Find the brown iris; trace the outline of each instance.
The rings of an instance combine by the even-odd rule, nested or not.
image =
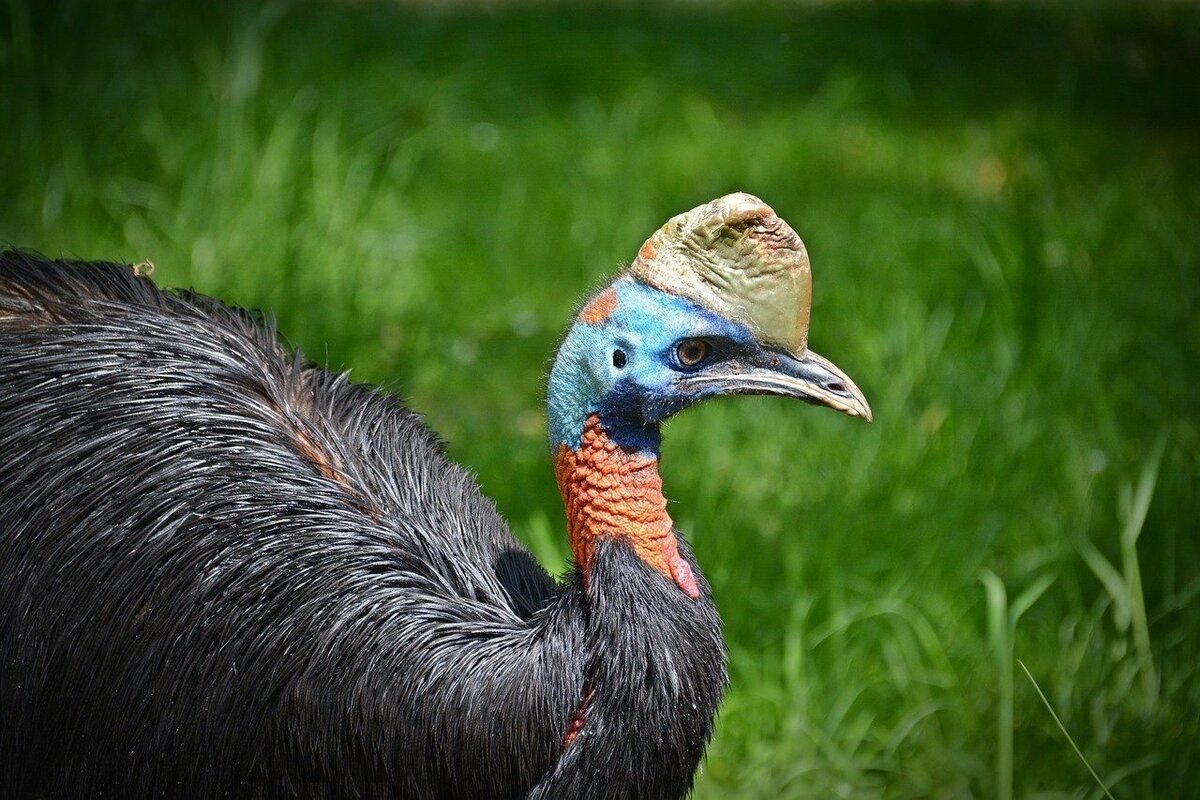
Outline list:
[[[709,343],[701,339],[689,339],[683,341],[677,346],[676,355],[680,363],[685,366],[694,366],[700,363],[708,356],[711,350]]]

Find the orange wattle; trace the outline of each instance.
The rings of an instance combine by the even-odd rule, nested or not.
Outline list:
[[[641,560],[674,582],[692,599],[700,593],[690,566],[680,555],[672,521],[667,512],[657,458],[624,449],[611,440],[601,426],[597,415],[591,414],[585,423],[579,449],[573,450],[562,443],[556,455],[555,470],[566,512],[570,547],[586,581],[589,575],[596,541],[606,537],[626,540]]]

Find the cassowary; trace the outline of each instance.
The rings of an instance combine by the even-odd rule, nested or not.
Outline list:
[[[467,472],[447,460],[439,440],[400,401],[312,365],[282,348],[264,320],[194,293],[161,291],[127,265],[48,260],[10,249],[0,258],[0,797],[116,797],[680,798],[689,792],[726,682],[724,643],[709,586],[668,514],[658,470],[660,422],[703,399],[734,394],[781,394],[871,419],[863,394],[841,371],[806,347],[811,285],[807,255],[797,235],[758,198],[735,193],[676,217],[646,241],[633,264],[585,303],[561,343],[548,386],[549,445],[566,511],[574,568],[556,583],[513,536]]]

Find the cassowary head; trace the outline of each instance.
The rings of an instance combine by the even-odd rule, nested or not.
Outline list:
[[[706,398],[741,394],[766,394],[792,397],[871,420],[871,411],[861,391],[839,368],[807,348],[812,276],[805,247],[793,230],[757,197],[739,193],[727,195],[671,219],[642,246],[634,263],[597,294],[583,308],[562,342],[549,382],[550,449],[578,447],[585,420],[594,414],[616,444],[631,451],[655,450],[659,421]]]

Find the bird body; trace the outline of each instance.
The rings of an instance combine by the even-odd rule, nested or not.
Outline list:
[[[396,398],[352,383],[284,350],[264,320],[196,294],[162,291],[121,264],[53,261],[9,250],[0,254],[0,723],[0,796],[538,798],[676,798],[689,792],[725,685],[725,649],[709,586],[667,513],[658,472],[658,424],[667,415],[713,394],[737,392],[723,347],[744,377],[764,351],[750,326],[623,274],[584,307],[564,340],[549,383],[550,441],[577,566],[557,584],[514,537],[468,474],[448,460],[438,439]],[[714,372],[678,365],[676,341],[711,340]],[[840,402],[855,404],[862,395],[846,388]]]

